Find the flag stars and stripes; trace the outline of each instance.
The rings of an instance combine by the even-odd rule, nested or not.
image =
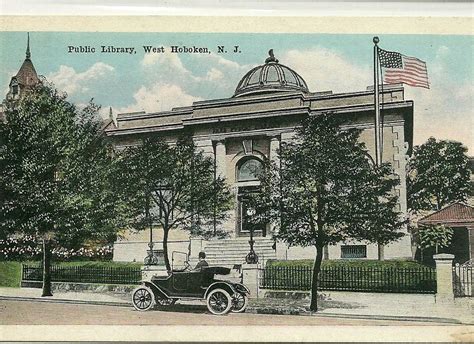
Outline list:
[[[380,66],[384,68],[383,78],[383,82],[388,84],[403,83],[411,86],[418,87],[429,88],[428,76],[427,72],[426,63],[416,58],[403,55],[397,52],[387,51],[379,48],[378,51]]]

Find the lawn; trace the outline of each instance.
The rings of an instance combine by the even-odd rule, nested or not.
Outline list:
[[[17,262],[12,262],[6,261],[8,262],[0,262],[0,287],[20,287],[21,273],[21,263]]]
[[[20,287],[21,277],[21,267],[22,263],[31,266],[40,266],[41,262],[37,261],[25,261],[21,262],[15,261],[5,261],[0,263],[0,287]],[[74,261],[72,262],[53,262],[54,265],[58,265],[62,267],[77,267],[100,268],[108,268],[119,267],[130,268],[134,267],[136,268],[142,266],[142,263],[102,261]]]

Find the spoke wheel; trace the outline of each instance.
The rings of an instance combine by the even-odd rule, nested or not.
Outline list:
[[[208,294],[207,299],[207,306],[209,310],[212,314],[218,315],[222,315],[228,313],[232,307],[232,299],[229,293],[222,289],[214,289]]]
[[[145,286],[141,286],[134,290],[132,294],[132,303],[135,309],[139,311],[146,311],[153,307],[155,303],[155,300],[154,295],[151,289]]]
[[[242,293],[235,293],[233,296],[231,312],[238,313],[244,312],[247,307],[248,303],[248,296]]]

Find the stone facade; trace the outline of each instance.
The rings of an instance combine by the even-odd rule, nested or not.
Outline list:
[[[366,91],[336,94],[329,92],[310,93],[303,80],[297,73],[275,60],[268,59],[264,65],[255,68],[245,75],[232,98],[198,101],[187,107],[175,108],[168,112],[150,113],[143,112],[119,114],[115,125],[112,121],[106,129],[107,135],[113,138],[118,147],[138,144],[139,140],[145,136],[158,135],[172,143],[182,131],[191,132],[197,147],[215,160],[216,173],[225,177],[235,194],[236,207],[230,213],[229,219],[223,226],[231,238],[248,237],[243,216],[245,204],[239,196],[259,183],[246,169],[248,164],[256,164],[264,158],[278,159],[277,150],[282,142],[292,141],[294,134],[294,129],[304,117],[330,112],[344,119],[346,128],[362,128],[361,140],[366,144],[369,156],[375,156],[374,95],[370,86]],[[401,181],[396,191],[400,195],[399,209],[403,214],[407,214],[405,170],[407,159],[411,149],[413,132],[413,102],[404,99],[404,88],[399,85],[384,85],[380,97],[382,103],[383,129],[382,159],[392,164]],[[353,242],[329,247],[326,256],[331,259],[345,258],[340,245],[359,245],[353,250],[360,250],[361,258],[377,259],[377,247],[372,245],[363,248],[364,243]],[[287,248],[283,243],[276,243],[276,258],[287,259],[314,258],[314,248]],[[408,233],[403,239],[385,248],[385,258],[412,258],[410,239]],[[271,238],[272,226],[267,224],[256,236]],[[122,245],[127,245],[125,240],[116,244],[116,251]],[[145,257],[145,250],[140,255]]]

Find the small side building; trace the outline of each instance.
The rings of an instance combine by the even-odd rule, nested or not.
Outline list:
[[[453,229],[453,235],[451,244],[448,247],[439,249],[441,253],[446,253],[453,254],[455,257],[454,261],[461,264],[473,259],[474,249],[474,207],[458,202],[456,202],[441,209],[417,221],[419,226],[438,225],[443,225]],[[427,253],[428,257],[433,254]]]

